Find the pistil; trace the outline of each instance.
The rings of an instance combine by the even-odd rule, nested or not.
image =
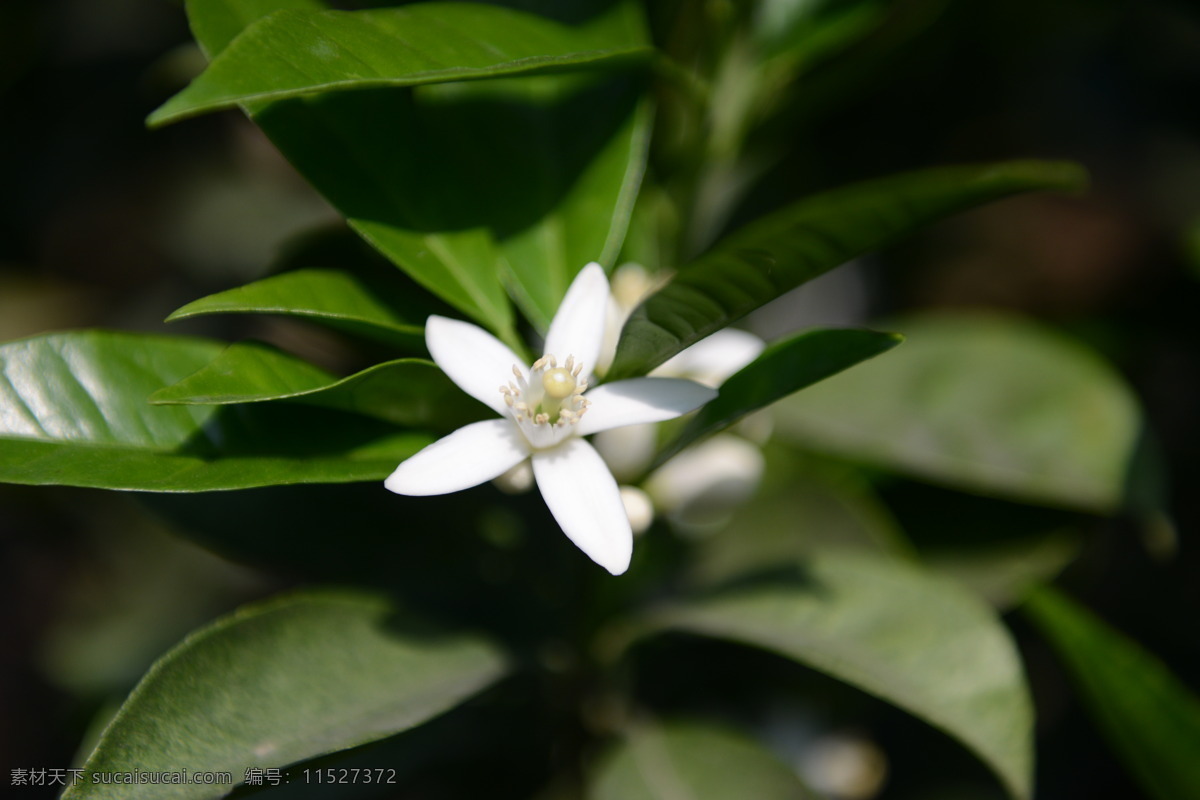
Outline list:
[[[514,419],[523,426],[563,428],[576,422],[585,411],[589,401],[582,396],[589,386],[582,378],[583,366],[570,355],[561,367],[555,355],[547,354],[533,363],[527,379],[517,365],[513,367],[514,379],[500,389],[507,406],[512,409]]]

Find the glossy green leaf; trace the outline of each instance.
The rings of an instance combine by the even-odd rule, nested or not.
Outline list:
[[[188,0],[189,18],[193,32],[198,42],[207,55],[221,51],[247,27],[261,18],[280,10],[316,11],[325,10],[326,6],[317,0]]]
[[[572,28],[535,16],[487,4],[431,2],[353,12],[286,10],[275,12],[251,24],[215,57],[205,72],[148,118],[152,126],[242,104],[285,99],[317,93],[389,86],[397,87],[596,67],[610,61],[649,56],[648,46],[613,44],[583,28]]]
[[[204,491],[280,484],[382,480],[398,463],[432,440],[428,434],[398,431],[394,426],[341,412],[290,405],[277,407],[153,406],[146,401],[151,393],[176,382],[214,361],[225,345],[203,340],[96,331],[43,335],[0,345],[0,481],[25,484],[52,484],[148,491]]]
[[[480,418],[479,412],[487,409],[463,392],[431,362],[419,359],[403,359],[379,364],[340,380],[300,358],[257,341],[232,344],[212,362],[182,380],[151,395],[150,402],[157,404],[222,405],[281,400],[290,400],[364,414],[399,424],[427,428],[450,428]]]
[[[711,595],[662,610],[650,625],[736,641],[772,651],[818,669],[905,709],[950,734],[974,751],[999,777],[1014,798],[1029,798],[1032,774],[1032,709],[1020,661],[1009,635],[993,611],[957,584],[896,560],[867,555],[830,553],[800,561],[795,573],[751,576]]]
[[[429,290],[488,327],[518,351],[523,347],[514,331],[506,286],[535,325],[544,328],[575,273],[590,260],[612,265],[624,234],[645,160],[650,117],[636,81],[618,78],[598,84],[573,75],[420,87],[411,92],[377,88],[250,106],[251,115],[298,170],[341,212],[360,235]],[[574,23],[580,35],[612,48],[642,47],[645,35],[636,3],[623,3],[537,4],[539,12]],[[188,9],[193,29],[207,53],[219,53],[224,42],[209,18],[227,19],[223,9],[231,0],[189,0]],[[240,9],[246,17],[263,4],[244,0]]]
[[[772,343],[752,362],[726,380],[719,389],[718,397],[702,407],[675,439],[665,447],[656,460],[656,464],[661,464],[691,443],[728,427],[748,414],[894,347],[903,340],[899,335],[862,330],[813,330]]]
[[[607,753],[592,777],[588,800],[730,800],[734,798],[753,798],[757,800],[802,800],[818,797],[802,785],[794,772],[756,741],[734,730],[709,723],[689,722],[654,723],[646,722],[631,728],[622,742]]]
[[[314,268],[282,273],[239,287],[207,296],[187,304],[167,317],[167,322],[210,314],[235,313],[254,313],[296,316],[328,324],[334,327],[388,343],[411,347],[420,346],[423,341],[423,326],[428,314],[428,304],[405,299],[400,282],[390,287],[343,270]]]
[[[507,670],[504,658],[489,643],[476,637],[435,633],[407,623],[387,600],[374,595],[344,592],[316,591],[285,596],[243,609],[195,632],[157,662],[130,695],[84,765],[83,779],[65,792],[65,800],[223,797],[232,787],[200,784],[130,785],[91,782],[92,774],[108,772],[228,772],[240,783],[248,769],[278,767],[379,739],[414,727],[442,713],[497,680]]]
[[[281,351],[268,344],[250,341],[231,344],[211,362],[179,382],[159,390],[150,396],[149,402],[161,405],[182,404],[186,405],[231,404],[293,398],[324,389],[337,381],[335,376],[303,359]]]
[[[1110,745],[1149,796],[1163,800],[1200,797],[1200,707],[1200,700],[1157,658],[1099,620],[1068,597],[1045,586],[1031,596],[1024,608],[1057,652],[1073,678],[1082,699]]]
[[[820,384],[777,405],[778,431],[803,447],[856,459],[968,490],[1072,508],[1109,513],[1120,505],[1141,421],[1137,402],[1121,377],[1092,352],[1044,328],[1020,320],[986,316],[924,316],[888,324],[906,335],[906,344],[892,354]]]
[[[677,274],[672,281],[637,308],[623,329],[609,379],[643,374],[676,353],[784,293],[863,253],[877,250],[942,217],[1016,193],[1046,190],[1073,190],[1082,187],[1086,177],[1080,168],[1070,163],[1022,161],[988,165],[931,169],[849,186],[805,199],[748,225],[724,239]]]

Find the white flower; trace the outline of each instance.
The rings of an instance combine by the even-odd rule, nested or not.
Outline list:
[[[715,391],[686,379],[638,378],[609,383],[589,390],[587,381],[601,351],[610,288],[602,267],[592,262],[577,274],[553,320],[545,341],[545,354],[528,368],[507,346],[476,325],[432,315],[426,325],[426,343],[434,361],[459,387],[500,414],[501,418],[469,424],[432,444],[399,465],[384,485],[398,494],[423,496],[450,493],[490,481],[530,458],[533,475],[549,509],[567,536],[590,557],[615,575],[628,569],[632,547],[632,531],[614,478],[595,449],[581,437],[611,428],[673,419],[713,399]]]

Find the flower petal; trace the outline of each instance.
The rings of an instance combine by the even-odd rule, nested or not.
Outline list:
[[[463,391],[484,403],[501,415],[507,415],[507,410],[499,388],[512,379],[512,369],[515,364],[523,375],[527,373],[523,361],[505,345],[489,333],[475,325],[458,320],[432,315],[426,322],[426,343],[434,361]]]
[[[538,486],[551,512],[566,535],[594,561],[616,576],[625,572],[629,565],[632,549],[632,530],[615,481],[597,452],[585,440],[573,438],[554,448],[533,453],[532,463]]]
[[[509,419],[496,419],[473,423],[459,429],[428,446],[400,464],[385,481],[386,488],[398,494],[417,496],[447,494],[475,486],[497,477],[516,465],[529,455],[528,445]]]
[[[632,424],[666,421],[693,410],[715,398],[718,393],[713,389],[685,379],[647,377],[630,379],[602,385],[587,392],[584,397],[591,402],[576,427],[576,434],[583,436],[600,431]]]
[[[546,339],[544,353],[555,355],[560,362],[573,355],[576,361],[582,363],[588,375],[595,371],[603,342],[609,297],[609,284],[602,267],[595,261],[585,266],[574,279],[551,323]]]
[[[655,369],[653,375],[667,377],[686,377],[715,388],[719,386],[728,378],[756,359],[765,348],[765,342],[754,334],[733,328],[724,328],[703,339],[674,356]]]

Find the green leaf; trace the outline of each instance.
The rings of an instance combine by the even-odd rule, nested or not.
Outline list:
[[[208,112],[256,102],[281,100],[311,94],[388,86],[398,87],[597,67],[607,62],[647,57],[651,49],[641,44],[615,44],[595,36],[586,28],[572,28],[529,14],[481,3],[429,3],[352,12],[281,10],[252,23],[223,49],[190,85],[149,116],[148,124],[156,126]]]
[[[601,83],[578,74],[419,87],[413,91],[378,89],[336,93],[251,106],[251,115],[288,159],[346,218],[362,237],[436,295],[490,328],[515,349],[521,349],[505,290],[507,286],[535,326],[544,328],[575,273],[592,259],[611,267],[623,237],[645,161],[650,117],[637,81],[622,77]],[[579,27],[578,34],[616,48],[643,46],[645,35],[636,3],[601,4]],[[207,1],[193,0],[188,5],[194,32],[203,37],[212,11]],[[219,50],[220,40],[201,42],[209,52]]]
[[[146,400],[152,392],[178,381],[214,361],[225,345],[203,340],[96,331],[83,331],[39,336],[0,345],[0,481],[34,485],[54,484],[143,491],[205,491],[281,484],[381,480],[401,461],[432,440],[424,433],[401,432],[391,425],[333,411],[289,405],[276,407],[152,406]]]
[[[755,360],[727,379],[720,387],[718,397],[702,407],[674,440],[664,448],[656,459],[656,467],[691,443],[728,427],[747,414],[771,404],[780,399],[894,347],[903,340],[899,335],[862,330],[813,330],[772,343]]]
[[[1013,194],[1030,191],[1079,189],[1086,181],[1084,172],[1073,163],[1019,161],[988,165],[940,168],[895,176],[846,187],[805,199],[748,225],[724,239],[677,274],[671,282],[636,309],[623,330],[609,380],[643,374],[676,353],[784,293],[863,253],[877,250],[942,217]]]
[[[500,678],[507,669],[503,657],[489,643],[475,637],[430,633],[400,619],[390,602],[376,595],[316,590],[287,596],[243,609],[197,631],[159,660],[134,689],[86,762],[82,779],[64,793],[65,800],[112,798],[217,798],[229,793],[229,785],[119,785],[90,782],[93,773],[134,771],[159,772],[230,772],[239,783],[249,768],[280,767],[408,730],[448,710]]]
[[[1054,648],[1072,676],[1081,698],[1117,755],[1149,795],[1160,800],[1200,797],[1200,764],[1195,755],[1200,752],[1200,700],[1161,661],[1118,632],[1110,628],[1066,596],[1048,587],[1039,588],[1023,607]]]
[[[194,35],[206,55],[210,56],[223,50],[247,27],[259,19],[279,10],[287,9],[305,11],[318,11],[326,9],[325,5],[317,0],[187,0],[189,18]]]
[[[1007,632],[992,610],[957,584],[895,560],[858,554],[827,554],[802,561],[795,574],[753,576],[718,593],[664,610],[651,617],[650,626],[728,639],[776,652],[840,679],[907,710],[960,740],[994,771],[1014,798],[1030,797],[1032,773],[1032,709],[1019,657]]]
[[[593,776],[588,800],[728,800],[732,798],[753,798],[757,800],[801,800],[818,797],[802,785],[794,772],[754,740],[726,727],[699,722],[674,722],[665,724],[643,723],[629,730],[624,741],[607,753]]]
[[[817,63],[841,52],[880,26],[887,18],[888,6],[879,0],[855,0],[851,2],[794,2],[790,0],[765,0],[755,20],[754,33],[760,47],[768,57],[768,61],[781,58],[796,63],[790,67],[795,70]]]
[[[155,404],[222,405],[281,400],[290,400],[364,414],[401,425],[445,429],[478,419],[484,407],[464,393],[431,362],[420,359],[402,359],[379,364],[340,380],[302,359],[257,341],[232,344],[212,362],[182,380],[151,395],[150,402]]]
[[[612,80],[598,84],[553,78],[477,84],[457,88],[462,116],[455,135],[440,142],[441,157],[448,162],[471,152],[477,160],[467,157],[474,176],[489,176],[485,183],[468,175],[459,184],[462,195],[476,194],[486,205],[479,211],[480,220],[488,220],[499,247],[498,267],[516,304],[538,330],[545,333],[572,279],[585,264],[596,261],[610,269],[615,263],[626,233],[646,163],[653,112],[638,80]],[[474,137],[463,133],[488,123],[495,125],[486,148],[479,148]],[[439,86],[428,94],[445,91]],[[549,87],[549,97],[539,95]]]
[[[423,325],[430,312],[429,305],[401,292],[403,285],[399,280],[394,287],[343,270],[329,269],[301,269],[280,274],[196,300],[173,312],[166,321],[172,321],[210,314],[233,313],[253,313],[291,315],[325,323],[333,327],[388,343],[408,347],[420,347],[423,343]]]
[[[982,316],[924,316],[888,323],[906,335],[906,345],[890,355],[831,379],[778,405],[776,419],[779,432],[804,447],[870,463],[967,490],[1075,509],[1109,513],[1121,504],[1129,464],[1135,450],[1141,416],[1135,398],[1121,377],[1092,352],[1041,327],[1021,320]]]
[[[1076,532],[1060,530],[1054,532],[990,544],[974,543],[970,546],[949,548],[941,547],[926,552],[922,561],[929,567],[958,580],[998,609],[1005,611],[1023,602],[1027,593],[1040,582],[1051,580],[1078,556],[1082,539]]]
[[[737,509],[727,525],[719,531],[696,541],[688,571],[689,583],[707,589],[749,573],[765,571],[780,564],[795,563],[798,558],[835,549],[861,551],[903,559],[915,560],[914,550],[887,509],[864,478],[847,468],[831,474],[789,463],[786,457],[793,454],[776,443],[765,448],[767,460],[763,486],[753,499]]]

